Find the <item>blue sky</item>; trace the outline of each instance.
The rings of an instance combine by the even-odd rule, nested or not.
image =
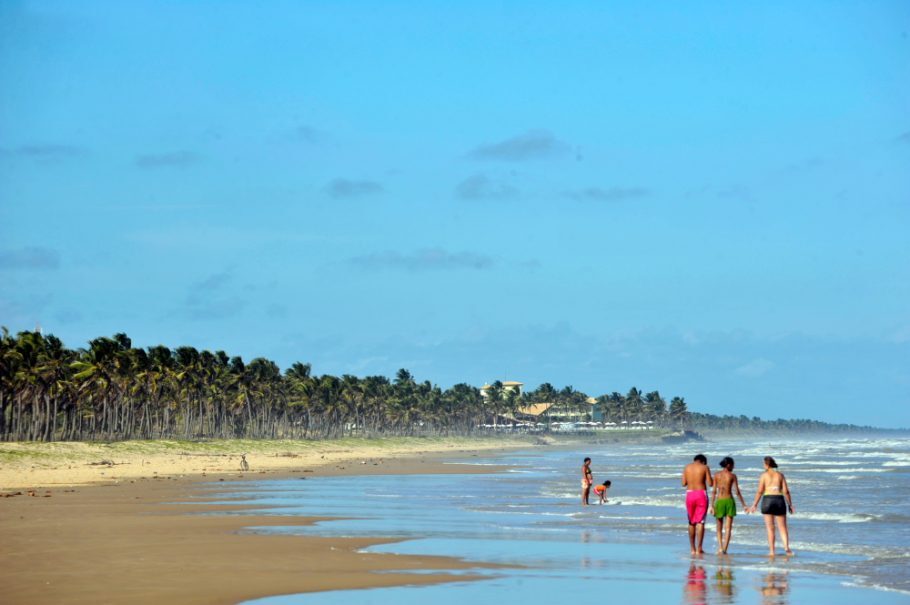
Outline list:
[[[289,363],[310,361],[316,373],[391,374],[401,367],[442,386],[507,379],[572,386],[593,395],[632,387],[685,397],[695,411],[910,427],[910,5],[904,2],[705,3],[525,2],[61,2],[0,2],[0,322],[14,331],[40,326],[77,348],[93,337],[126,331],[137,346],[186,344]]]

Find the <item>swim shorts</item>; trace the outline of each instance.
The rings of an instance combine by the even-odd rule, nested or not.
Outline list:
[[[736,517],[736,505],[734,499],[730,497],[728,498],[720,498],[715,501],[714,508],[714,515],[717,519],[721,519],[725,517]]]
[[[708,503],[707,492],[700,490],[689,490],[686,495],[686,508],[690,526],[704,523],[708,507]]]
[[[778,516],[786,516],[787,512],[787,508],[786,501],[783,495],[763,495],[761,502],[761,510],[762,514]]]

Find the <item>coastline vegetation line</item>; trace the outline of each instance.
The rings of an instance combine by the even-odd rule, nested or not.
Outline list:
[[[26,331],[12,336],[5,327],[0,335],[0,441],[104,441],[166,439],[333,439],[345,437],[440,436],[483,434],[486,426],[512,423],[534,404],[547,404],[547,412],[532,419],[537,430],[547,430],[553,418],[572,418],[583,421],[647,424],[658,428],[716,428],[806,430],[852,430],[871,427],[829,424],[808,420],[777,420],[692,413],[682,397],[674,397],[668,404],[658,391],[644,393],[633,387],[625,396],[616,392],[593,399],[569,386],[557,389],[547,382],[524,394],[497,381],[483,389],[462,382],[444,390],[428,381],[418,382],[407,369],[400,369],[393,380],[383,376],[312,376],[310,364],[295,362],[282,373],[276,362],[261,357],[250,360],[186,346],[135,348],[126,333],[92,339],[86,349],[68,349],[56,336]]]

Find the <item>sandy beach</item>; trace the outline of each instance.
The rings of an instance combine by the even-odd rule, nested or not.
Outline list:
[[[21,604],[66,603],[231,603],[262,596],[335,589],[434,583],[453,579],[447,573],[432,574],[426,570],[449,570],[483,566],[443,557],[360,554],[359,549],[388,540],[261,535],[243,531],[244,527],[307,524],[319,519],[262,515],[238,517],[217,515],[218,511],[236,510],[236,506],[204,504],[213,484],[228,477],[232,480],[340,475],[486,472],[486,467],[444,464],[441,457],[522,445],[522,441],[405,439],[373,442],[345,441],[319,444],[276,442],[209,444],[209,452],[204,444],[3,444],[0,501],[0,581],[3,602]],[[238,451],[246,451],[251,471],[240,473]],[[420,574],[373,572],[419,570]],[[187,513],[215,513],[203,516]]]
[[[252,440],[172,441],[132,441],[105,443],[66,442],[46,443],[0,443],[0,495],[28,489],[98,484],[115,484],[143,478],[175,479],[184,477],[211,478],[303,472],[317,468],[321,471],[349,471],[358,466],[361,472],[380,470],[392,459],[458,454],[530,446],[537,442],[538,438],[520,437],[496,438],[423,438],[347,439],[328,441]],[[245,473],[241,473],[241,455],[245,455],[250,469]]]

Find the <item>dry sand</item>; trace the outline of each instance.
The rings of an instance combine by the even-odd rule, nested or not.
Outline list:
[[[135,441],[104,443],[63,442],[59,443],[0,443],[0,493],[27,488],[68,486],[121,482],[140,478],[233,475],[241,471],[241,454],[245,454],[251,474],[287,473],[317,467],[341,468],[353,465],[378,467],[394,458],[446,454],[468,454],[479,451],[531,446],[536,440],[528,438],[473,439],[465,438],[390,438],[386,439],[349,439],[329,441],[252,440],[174,441]]]
[[[479,566],[448,558],[358,553],[359,548],[389,540],[267,535],[257,535],[243,529],[252,526],[312,524],[316,519],[276,516],[191,515],[187,512],[233,510],[233,506],[198,503],[225,479],[258,479],[283,476],[306,478],[322,475],[485,472],[489,467],[441,464],[446,455],[470,456],[472,450],[502,446],[494,441],[434,440],[403,440],[396,443],[327,443],[307,454],[296,451],[293,443],[275,442],[247,457],[252,471],[239,474],[239,458],[232,454],[180,455],[142,452],[139,458],[125,455],[105,458],[115,465],[89,465],[99,445],[61,444],[70,453],[37,459],[19,454],[1,460],[0,483],[6,487],[0,499],[0,602],[13,604],[182,603],[233,603],[262,596],[328,590],[442,582],[457,579],[444,571]],[[12,447],[35,447],[1,444],[0,456]],[[403,573],[374,573],[395,570]],[[194,504],[173,504],[193,500]]]

